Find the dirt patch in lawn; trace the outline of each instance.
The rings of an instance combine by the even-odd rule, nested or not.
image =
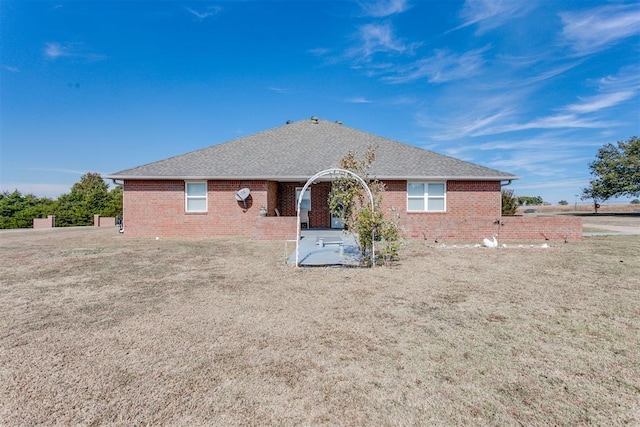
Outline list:
[[[283,243],[228,239],[187,240],[179,239],[144,240],[127,238],[110,229],[84,229],[0,234],[0,424],[131,425],[441,425],[462,424],[536,425],[639,424],[640,416],[640,236],[593,237],[548,248],[438,248],[415,242],[402,249],[400,262],[391,267],[371,269],[295,268],[284,265]]]
[[[640,235],[640,213],[608,212],[595,214],[593,213],[573,213],[568,215],[583,217],[583,227],[585,232],[592,231],[607,231],[617,233]]]

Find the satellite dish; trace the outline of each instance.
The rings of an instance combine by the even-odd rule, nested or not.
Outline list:
[[[235,197],[237,201],[242,201],[245,209],[247,208],[246,201],[250,194],[250,189],[248,188],[242,188],[235,193]]]

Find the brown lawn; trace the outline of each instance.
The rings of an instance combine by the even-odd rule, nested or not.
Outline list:
[[[178,240],[141,240],[125,238],[112,229],[85,229],[0,233],[0,425],[128,425],[639,425],[640,417],[640,236],[595,237],[547,248],[438,248],[417,241],[404,248],[398,265],[376,269],[294,268],[284,265],[283,242],[258,242],[241,239]]]

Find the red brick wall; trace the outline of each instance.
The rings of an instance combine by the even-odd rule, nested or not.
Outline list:
[[[501,187],[499,182],[483,181],[448,181],[446,187],[446,212],[407,212],[406,181],[387,181],[383,204],[386,216],[391,219],[391,207],[395,208],[394,213],[400,215],[399,223],[408,239],[424,239],[432,241],[454,240],[459,241],[480,242],[484,237],[488,237],[499,231],[502,241],[515,241],[544,240],[545,236],[551,240],[580,239],[582,235],[582,222],[580,218],[533,217],[529,218],[519,217],[501,217]]]
[[[115,227],[116,223],[116,218],[114,217],[102,217],[98,214],[94,215],[94,227]]]
[[[500,183],[489,181],[448,181],[446,185],[446,212],[407,212],[407,185],[406,181],[387,181],[383,204],[383,208],[388,215],[392,206],[400,217],[400,225],[408,238],[433,240],[444,239],[476,239],[489,234],[494,228],[494,222],[501,217],[501,206]]]
[[[208,181],[208,213],[185,213],[185,183],[181,180],[150,181],[144,180],[126,180],[124,187],[124,223],[125,235],[133,237],[202,237],[235,235],[252,236],[252,228],[261,206],[267,206],[267,181]],[[251,188],[251,194],[247,201],[247,208],[243,208],[243,203],[235,200],[235,191],[245,187]]]
[[[274,239],[283,240],[294,238],[296,229],[295,188],[304,186],[304,182],[295,183],[266,181],[208,181],[208,213],[185,213],[184,181],[178,180],[154,181],[126,180],[124,188],[124,221],[125,235],[137,237],[168,237],[172,236],[201,237],[238,235],[259,239]],[[447,181],[446,212],[407,212],[406,181],[387,181],[383,204],[386,215],[390,215],[391,207],[400,218],[400,225],[408,239],[479,241],[499,231],[502,240],[537,240],[544,239],[543,235],[552,240],[581,238],[581,222],[579,218],[501,217],[500,182],[464,181]],[[311,186],[312,202],[310,221],[311,228],[330,227],[330,215],[327,200],[331,186],[331,182],[322,182]],[[245,186],[252,190],[245,209],[242,203],[235,200],[235,192]],[[268,217],[259,217],[260,206],[268,207]],[[280,211],[281,217],[274,217],[276,207]]]
[[[582,238],[582,218],[566,216],[538,217],[506,216],[502,218],[502,225],[499,232],[501,240],[514,241],[565,240],[578,240]]]
[[[54,215],[50,215],[46,218],[34,218],[33,221],[33,228],[35,229],[48,228],[54,228],[55,226],[55,217]]]
[[[326,228],[330,227],[330,213],[328,203],[328,197],[331,187],[331,182],[320,182],[317,184],[310,185],[312,203],[309,214],[310,228]],[[282,182],[278,184],[278,204],[280,211],[283,216],[297,216],[296,209],[295,189],[303,187],[306,182]]]
[[[297,217],[282,217],[256,217],[251,237],[256,240],[295,240],[297,231]]]

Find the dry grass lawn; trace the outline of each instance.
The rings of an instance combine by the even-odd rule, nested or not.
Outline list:
[[[545,248],[436,248],[417,241],[404,248],[398,265],[376,269],[294,268],[284,265],[283,242],[260,242],[238,239],[180,240],[142,240],[125,238],[112,229],[81,229],[0,233],[0,425],[90,425],[640,425],[640,236],[595,237]]]

